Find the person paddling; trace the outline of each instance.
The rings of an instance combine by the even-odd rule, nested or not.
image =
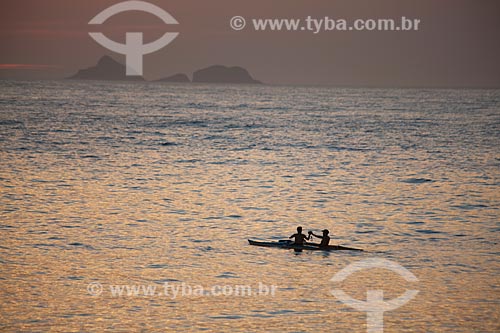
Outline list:
[[[302,227],[300,226],[298,227],[297,228],[297,233],[296,233],[289,237],[290,239],[293,238],[294,238],[294,244],[300,245],[304,245],[306,243],[305,240],[309,240],[310,239],[310,235],[306,236],[305,234],[302,234]]]
[[[320,238],[322,239],[320,244],[319,245],[320,248],[324,248],[328,247],[330,239],[329,234],[329,230],[325,229],[322,231],[323,235],[321,235],[323,236],[314,234],[312,231],[309,231],[309,235],[312,235],[318,238]]]

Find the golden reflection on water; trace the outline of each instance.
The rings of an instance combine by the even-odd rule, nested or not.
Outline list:
[[[141,166],[127,167],[122,156],[117,156],[117,167],[109,168],[110,161],[85,164],[78,160],[56,167],[58,158],[45,155],[44,163],[52,165],[52,169],[43,171],[37,168],[8,176],[13,187],[7,190],[23,209],[7,215],[2,222],[13,227],[3,230],[2,252],[6,254],[1,275],[2,285],[3,313],[15,314],[3,322],[12,324],[4,328],[91,330],[102,328],[121,330],[157,329],[271,331],[287,322],[293,322],[294,329],[308,331],[329,328],[362,331],[365,315],[337,302],[328,292],[334,286],[328,281],[335,272],[353,260],[379,255],[378,251],[389,252],[389,257],[407,265],[419,278],[417,298],[401,309],[386,314],[385,331],[424,331],[431,328],[429,322],[439,316],[440,322],[475,329],[495,329],[499,312],[491,293],[498,281],[490,270],[478,271],[476,259],[481,255],[450,242],[433,249],[422,236],[420,244],[404,221],[412,221],[412,215],[398,208],[397,198],[413,197],[412,214],[424,214],[432,203],[434,212],[448,200],[439,195],[451,191],[446,184],[425,186],[425,192],[419,193],[417,187],[402,185],[393,179],[384,179],[382,171],[374,167],[367,177],[373,184],[341,185],[353,182],[352,175],[344,169],[309,183],[306,174],[295,173],[298,179],[284,177],[290,173],[274,167],[251,165],[207,166],[202,163],[182,174],[177,166],[166,163],[149,171],[153,159],[141,159]],[[276,297],[188,297],[173,300],[165,297],[113,297],[105,293],[97,298],[88,295],[86,285],[95,280],[106,286],[116,284],[161,284],[165,279],[207,286],[226,284],[255,284],[259,282],[279,285]],[[341,243],[365,247],[368,253],[303,253],[296,255],[288,251],[247,247],[244,240],[249,237],[266,238],[277,235],[288,236],[297,224],[318,229],[324,226],[324,221],[332,221],[328,225]],[[356,299],[365,299],[368,289],[382,289],[387,300],[396,297],[409,288],[408,283],[393,273],[373,270],[355,275],[339,286]],[[481,227],[454,225],[451,231],[445,220],[431,223],[445,212],[431,214],[428,223],[447,233],[468,233]],[[454,258],[459,252],[463,267],[452,267],[455,273],[435,268]],[[400,245],[387,238],[410,234]],[[461,218],[461,214],[446,210],[447,219]],[[258,153],[244,158],[256,162],[264,156]],[[495,198],[493,193],[483,191],[483,198]],[[229,278],[216,278],[225,272],[232,272]],[[312,188],[321,188],[321,195],[316,196]],[[29,167],[26,161],[12,162],[16,164]],[[109,171],[100,175],[97,171],[105,168]],[[372,222],[359,225],[361,219]],[[325,206],[319,198],[329,200]],[[459,323],[453,312],[463,320]],[[385,201],[395,205],[381,205]]]

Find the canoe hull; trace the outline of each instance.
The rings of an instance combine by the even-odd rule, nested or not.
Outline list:
[[[281,240],[278,242],[266,242],[251,240],[249,239],[248,241],[250,245],[256,246],[277,248],[288,249],[302,250],[306,250],[333,251],[343,250],[358,251],[364,251],[361,249],[351,248],[338,245],[330,245],[325,248],[321,248],[317,245],[308,244],[304,245],[296,245],[291,241],[285,240]]]

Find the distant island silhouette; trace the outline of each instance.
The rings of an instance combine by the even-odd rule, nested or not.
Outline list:
[[[221,65],[214,65],[193,72],[193,80],[191,81],[187,75],[183,73],[179,73],[156,81],[157,82],[190,83],[190,82],[197,83],[244,84],[260,84],[263,83],[253,78],[246,69],[236,66],[232,67],[228,67]],[[124,81],[145,81],[144,77],[136,76],[127,76],[125,66],[109,56],[104,56],[99,59],[98,63],[94,66],[86,69],[82,69],[67,79],[82,80],[101,80]]]
[[[237,66],[233,67],[228,67],[220,65],[215,65],[193,72],[193,82],[198,83],[238,83],[257,84],[261,84],[261,82],[257,80],[253,79],[246,69]]]
[[[126,76],[126,67],[109,56],[101,57],[96,66],[91,67],[86,69],[81,69],[74,75],[67,79],[84,80],[100,80],[123,81],[145,81],[143,77],[139,76]]]

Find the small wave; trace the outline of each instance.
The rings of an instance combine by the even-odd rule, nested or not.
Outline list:
[[[20,125],[24,125],[23,122],[15,120],[0,120],[0,126],[11,126]]]
[[[68,276],[67,279],[70,280],[77,281],[84,280],[84,277],[82,276]]]
[[[35,244],[33,244],[32,247],[37,248],[55,247],[57,247],[61,248],[62,247],[56,244],[37,243]]]
[[[373,149],[367,148],[348,147],[329,146],[327,146],[328,149],[336,151],[347,151],[358,152],[369,151],[373,151]]]
[[[182,126],[195,127],[208,127],[208,123],[206,121],[202,120],[181,120],[171,123],[165,123],[160,125],[154,126],[157,128],[168,128],[173,126],[176,127]]]
[[[159,284],[163,284],[171,282],[175,282],[177,283],[181,282],[180,280],[169,278],[164,278],[166,279],[153,280],[154,283]]]
[[[415,230],[415,232],[426,234],[441,234],[444,232],[434,230],[426,229],[417,229],[419,230]]]
[[[74,242],[67,245],[77,247],[79,247],[92,250],[95,249],[92,246],[77,242]]]
[[[242,147],[237,147],[232,149],[232,151],[244,151],[254,149],[252,148],[256,145],[248,145],[250,146]]]
[[[213,161],[211,162],[207,162],[207,164],[212,165],[221,165],[228,164],[229,161]]]
[[[235,273],[231,272],[223,272],[223,273],[215,277],[218,278],[238,278],[238,277]]]
[[[163,146],[177,146],[178,144],[174,142],[164,142],[159,145]]]
[[[186,104],[186,106],[189,108],[200,109],[213,108],[217,106],[215,104],[203,103],[198,103],[191,102]]]
[[[271,315],[267,315],[258,313],[256,314],[251,315],[252,317],[263,318],[270,318],[275,317]]]
[[[198,249],[204,252],[212,251],[215,249],[210,246],[205,246],[207,247],[198,247]]]
[[[402,180],[402,182],[410,184],[421,184],[430,182],[434,182],[433,180],[425,178],[410,178]]]
[[[454,208],[465,210],[473,210],[483,208],[488,208],[488,206],[487,205],[479,204],[464,204],[460,205],[456,205],[451,207]]]
[[[275,106],[273,107],[259,107],[255,109],[258,110],[274,110],[278,111],[281,110],[285,111],[289,110],[289,107],[281,107]]]
[[[329,173],[323,173],[319,172],[321,173],[311,173],[304,176],[306,178],[311,178],[324,177],[329,175]]]
[[[279,315],[292,314],[297,312],[293,310],[283,309],[284,310],[278,310],[266,312],[269,314],[272,315]]]
[[[116,245],[114,246],[109,246],[109,249],[113,249],[130,250],[136,250],[136,248],[124,246],[122,245]]]
[[[164,268],[167,268],[168,266],[168,264],[151,264],[145,267],[149,268],[158,269]]]
[[[232,319],[242,319],[246,317],[239,315],[221,315],[219,316],[210,316],[207,318],[214,319],[221,319],[225,320]]]
[[[257,207],[249,206],[247,207],[241,207],[242,210],[250,210],[265,211],[269,211],[269,208],[261,207]]]
[[[53,129],[52,132],[55,133],[73,133],[73,131],[72,130],[62,129]]]
[[[175,163],[194,163],[201,162],[201,160],[199,159],[178,159],[180,160],[176,160]]]

